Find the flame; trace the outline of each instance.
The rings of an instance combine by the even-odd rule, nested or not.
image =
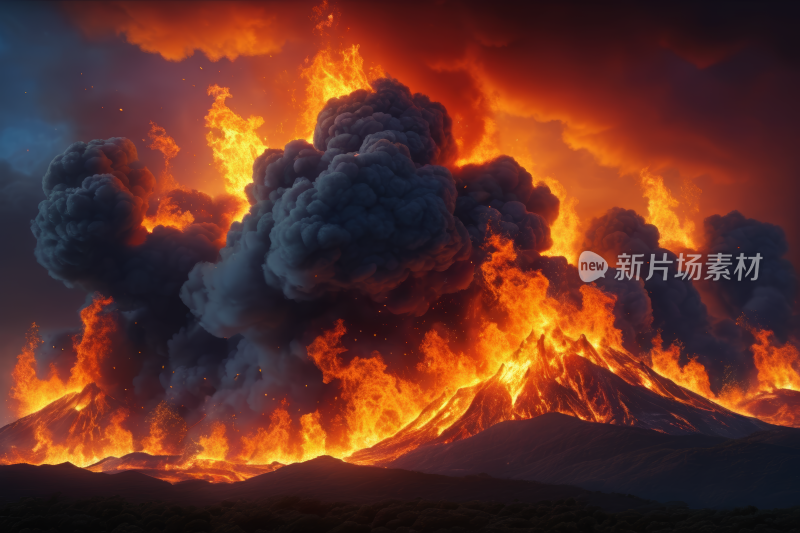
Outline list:
[[[549,177],[543,179],[552,192],[559,200],[559,215],[550,228],[553,245],[549,250],[544,251],[542,255],[554,257],[563,256],[572,264],[576,265],[580,253],[581,237],[581,223],[576,208],[578,202],[576,198],[568,195],[566,189],[559,181]]]
[[[37,377],[37,363],[35,357],[35,350],[42,342],[35,323],[28,333],[26,344],[18,357],[12,376],[13,384],[9,395],[17,402],[16,413],[19,418],[39,410],[56,400],[70,393],[80,392],[87,385],[100,380],[100,362],[110,354],[111,348],[110,334],[115,330],[114,319],[102,310],[113,302],[111,298],[104,298],[97,294],[91,304],[82,310],[80,314],[83,324],[83,333],[80,338],[73,338],[73,347],[77,356],[67,381],[62,381],[58,375],[54,364],[51,363],[47,378],[42,380]]]
[[[297,133],[312,142],[318,114],[330,99],[343,96],[360,89],[371,91],[370,81],[385,75],[379,65],[370,69],[369,74],[364,70],[364,61],[359,52],[359,44],[335,52],[329,47],[320,50],[314,57],[310,65],[302,70],[301,76],[306,82],[306,99],[304,105],[304,110],[299,122]]]
[[[182,231],[196,220],[190,211],[182,211],[180,207],[174,203],[171,197],[168,196],[160,201],[156,215],[152,217],[145,218],[142,225],[151,233],[158,225],[173,227]]]
[[[750,329],[756,340],[751,346],[755,366],[757,370],[756,383],[750,386],[738,384],[729,384],[723,387],[719,394],[715,394],[711,391],[709,377],[705,367],[695,359],[691,359],[682,368],[679,363],[681,350],[679,345],[673,345],[667,350],[662,350],[660,335],[656,340],[655,346],[650,353],[653,370],[682,386],[733,411],[744,415],[756,417],[774,424],[793,426],[800,426],[800,417],[795,409],[782,405],[777,411],[768,414],[763,412],[763,402],[768,403],[775,398],[775,394],[784,391],[800,391],[800,350],[792,344],[788,343],[782,346],[777,345],[773,333],[768,330]]]
[[[148,137],[153,141],[148,147],[153,150],[157,150],[161,152],[164,158],[165,167],[159,185],[161,190],[166,191],[176,188],[176,184],[171,172],[171,160],[175,158],[179,152],[180,148],[172,137],[167,134],[165,128],[158,126],[155,122],[150,121],[151,128],[148,132]]]
[[[757,377],[760,391],[772,392],[778,389],[800,391],[800,375],[797,370],[800,366],[800,353],[796,347],[788,343],[783,346],[775,345],[774,333],[767,330],[753,330],[756,341],[751,347],[754,358],[754,362],[758,372]]]
[[[322,371],[323,381],[339,388],[335,401],[293,420],[286,399],[269,415],[269,424],[234,438],[224,423],[216,420],[198,440],[198,452],[188,453],[187,425],[174,406],[162,401],[148,417],[148,433],[138,444],[125,425],[129,413],[92,384],[79,393],[69,393],[41,411],[33,430],[33,443],[27,453],[17,449],[2,458],[3,463],[20,460],[35,463],[68,461],[89,466],[110,454],[120,458],[93,465],[96,472],[139,468],[168,481],[198,478],[214,481],[240,480],[290,463],[328,454],[357,463],[385,462],[423,444],[452,442],[475,434],[505,420],[527,418],[554,411],[596,422],[633,424],[638,421],[625,404],[625,396],[610,401],[608,394],[620,394],[585,379],[605,379],[580,369],[599,368],[632,385],[646,388],[656,394],[704,410],[722,409],[705,397],[738,412],[789,424],[799,422],[792,411],[765,412],[764,402],[782,390],[800,391],[800,352],[793,344],[777,345],[771,332],[757,330],[752,348],[758,373],[758,385],[751,390],[728,387],[715,396],[705,369],[695,358],[680,366],[681,346],[663,348],[660,336],[650,354],[650,368],[624,350],[621,333],[614,325],[614,298],[591,285],[581,285],[581,304],[548,296],[549,281],[540,272],[520,270],[512,241],[493,234],[485,247],[489,256],[479,270],[485,290],[480,308],[492,309],[491,315],[481,312],[470,314],[472,340],[465,352],[454,348],[449,330],[439,324],[426,332],[420,347],[415,380],[390,371],[379,352],[345,358],[346,323],[339,319],[306,348],[310,359]],[[111,301],[98,299],[84,312],[85,334],[76,347],[79,357],[73,369],[75,383],[98,377],[99,367],[92,353],[107,353],[110,345],[104,342],[102,308]],[[50,381],[36,382],[33,354],[40,341],[33,328],[18,364],[19,383],[35,383],[46,390]],[[54,435],[47,421],[55,419],[49,412],[72,420],[68,435]],[[673,424],[690,432],[697,429],[677,415]],[[122,457],[136,448],[156,457]]]
[[[487,117],[484,121],[484,132],[478,144],[474,147],[470,153],[459,158],[456,162],[456,166],[464,166],[468,164],[480,164],[497,157],[502,154],[497,145],[497,129],[495,121]],[[463,138],[457,138],[456,142],[460,152],[463,150],[464,144]]]
[[[688,363],[681,367],[679,363],[680,359],[681,348],[680,344],[673,344],[666,350],[662,350],[662,340],[659,333],[654,340],[654,346],[650,353],[653,369],[661,375],[688,389],[709,399],[717,399],[715,394],[711,390],[710,381],[705,367],[694,358],[689,359]]]
[[[321,424],[321,415],[318,410],[301,416],[301,444],[303,453],[302,460],[309,460],[322,455],[326,454],[326,433]]]
[[[174,407],[163,400],[149,416],[149,435],[142,440],[143,451],[152,455],[180,455],[183,450],[182,445],[188,429],[186,423]]]
[[[654,225],[659,229],[661,245],[665,247],[670,246],[695,250],[696,246],[692,237],[695,227],[694,223],[688,217],[681,221],[674,210],[681,204],[670,192],[666,187],[661,176],[651,174],[647,169],[643,169],[640,174],[642,187],[648,200],[648,215],[647,222]],[[689,211],[697,211],[696,205],[689,205]]]
[[[345,434],[340,439],[340,445],[327,451],[341,455],[369,446],[393,434],[412,419],[423,405],[424,398],[417,385],[386,372],[387,366],[378,352],[373,352],[372,357],[366,358],[356,356],[346,365],[339,356],[346,351],[341,342],[341,338],[346,332],[343,320],[338,320],[334,328],[319,337],[307,348],[309,356],[323,373],[323,384],[337,379],[341,388],[340,398],[345,404],[342,417]]]
[[[313,457],[323,453],[365,463],[388,459],[433,438],[446,442],[472,435],[498,422],[516,417],[526,418],[552,410],[564,410],[546,403],[546,397],[532,407],[500,409],[493,419],[478,419],[468,427],[456,426],[481,390],[491,387],[504,391],[512,405],[519,398],[526,399],[531,376],[568,376],[575,357],[584,358],[617,374],[628,382],[649,387],[665,395],[671,394],[657,382],[659,376],[640,365],[623,349],[621,332],[614,327],[614,298],[589,285],[581,287],[583,304],[580,308],[547,295],[549,282],[540,272],[525,272],[516,266],[516,253],[510,240],[494,234],[490,239],[491,259],[482,265],[481,270],[492,308],[501,309],[506,319],[500,322],[479,316],[474,354],[454,351],[445,332],[434,329],[427,332],[420,348],[423,358],[416,368],[426,379],[412,381],[390,372],[379,353],[374,351],[370,357],[354,356],[346,363],[342,356],[347,350],[342,341],[347,330],[342,320],[316,338],[307,348],[309,356],[323,374],[323,383],[337,383],[339,390],[332,416],[325,418],[317,412],[302,416],[300,432],[293,429],[291,417],[283,406],[271,414],[270,425],[242,438],[244,450],[242,459],[252,463],[292,462]],[[610,421],[612,415],[604,411],[601,399],[585,399],[595,410],[571,414],[598,421]],[[364,457],[360,451],[380,448],[387,439],[402,439],[410,435],[409,440],[391,451]],[[420,432],[428,436],[414,440]]]
[[[242,207],[233,219],[238,220],[250,209],[244,187],[252,182],[253,166],[254,160],[268,148],[256,131],[265,123],[261,116],[251,116],[245,120],[226,106],[225,100],[232,97],[229,88],[214,85],[208,87],[208,94],[214,96],[215,100],[205,118],[205,125],[209,130],[206,136],[208,146],[213,150],[213,157],[218,170],[223,174],[226,192],[243,200]]]
[[[298,443],[292,439],[291,417],[285,407],[280,407],[272,412],[268,428],[259,427],[254,434],[242,436],[242,451],[239,458],[246,463],[255,464],[267,464],[274,461],[286,464],[295,462],[302,457],[302,452],[299,448]]]
[[[157,150],[161,152],[164,158],[164,168],[158,183],[158,192],[164,195],[168,192],[179,187],[171,172],[171,160],[179,153],[180,148],[172,137],[167,134],[164,128],[151,121],[151,127],[148,133],[149,138],[153,141],[148,147],[153,150]],[[195,219],[191,212],[182,210],[169,196],[162,196],[155,215],[150,217],[146,217],[142,223],[146,230],[151,233],[157,225],[170,226],[182,230],[193,223]]]
[[[199,444],[202,448],[202,452],[196,456],[199,459],[206,459],[218,461],[224,461],[227,455],[229,447],[226,435],[226,426],[222,423],[218,421],[212,424],[210,434],[199,439]]]

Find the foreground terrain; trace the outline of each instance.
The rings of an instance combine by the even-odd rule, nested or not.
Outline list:
[[[0,530],[7,532],[109,532],[118,533],[203,531],[232,533],[278,531],[282,532],[347,533],[499,531],[535,532],[554,531],[575,532],[650,531],[741,532],[800,531],[800,508],[766,511],[750,507],[725,511],[690,510],[678,505],[667,505],[612,513],[574,499],[528,503],[504,503],[484,501],[457,502],[416,499],[411,501],[389,500],[369,504],[329,503],[297,497],[277,497],[259,502],[228,501],[206,506],[181,506],[159,502],[133,504],[120,498],[99,498],[77,501],[30,499],[0,506]]]

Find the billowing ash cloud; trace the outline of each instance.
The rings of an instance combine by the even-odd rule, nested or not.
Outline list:
[[[742,378],[750,367],[741,364],[746,358],[741,341],[741,333],[731,320],[713,321],[693,281],[675,277],[677,270],[677,256],[670,251],[660,247],[658,229],[632,210],[614,207],[603,216],[593,220],[586,234],[584,249],[600,253],[615,266],[619,254],[644,254],[640,281],[606,279],[598,283],[603,289],[616,294],[630,311],[629,331],[635,331],[639,343],[648,349],[656,332],[661,332],[664,348],[677,341],[682,344],[684,355],[697,355],[709,371],[713,388],[718,389],[726,378]],[[654,253],[658,261],[666,254],[673,263],[669,265],[667,280],[659,270],[648,281],[650,255]],[[652,323],[648,325],[645,319],[649,307],[652,313]],[[613,268],[605,278],[613,278],[616,272]],[[732,369],[740,374],[724,375]]]
[[[544,183],[534,184],[531,175],[510,156],[501,156],[489,162],[479,165],[467,165],[457,170],[455,176],[459,196],[456,211],[457,216],[464,221],[473,240],[481,244],[489,231],[502,233],[512,239],[520,250],[533,250],[539,252],[549,249],[553,245],[549,226],[557,218],[559,210],[559,200]]]
[[[400,314],[422,314],[439,295],[463,289],[472,280],[471,241],[462,221],[454,215],[457,195],[454,179],[446,168],[427,164],[454,150],[449,118],[443,107],[421,95],[411,95],[407,88],[393,80],[383,79],[375,82],[375,92],[358,91],[339,99],[332,99],[320,113],[313,146],[299,140],[290,142],[284,150],[268,150],[254,163],[254,181],[246,190],[253,205],[249,214],[232,228],[218,264],[197,264],[182,292],[182,298],[206,328],[218,335],[230,335],[261,324],[275,325],[286,317],[288,301],[313,301],[335,293],[353,291],[386,305],[389,311]]]
[[[464,225],[452,214],[455,207],[456,194],[451,174],[444,167],[426,166],[415,169],[405,145],[393,143],[384,138],[374,142],[368,137],[357,154],[338,154],[315,181],[299,180],[276,201],[272,211],[274,225],[271,234],[272,245],[267,257],[265,273],[269,285],[281,288],[285,296],[294,300],[313,299],[321,292],[353,288],[379,301],[387,299],[394,304],[397,300],[388,294],[407,279],[412,278],[424,284],[423,278],[430,272],[443,272],[456,262],[468,258],[471,245]],[[399,313],[418,310],[402,305]]]
[[[437,102],[431,102],[427,96],[418,93],[412,95],[408,88],[391,78],[382,78],[372,83],[374,91],[358,90],[344,97],[331,99],[319,113],[313,139],[315,148],[322,151],[335,150],[334,154],[368,150],[369,146],[383,139],[407,146],[411,160],[417,165],[434,164],[447,164],[455,157],[456,145],[452,133],[452,121],[443,105]]]
[[[218,238],[220,227],[213,224],[194,224],[184,232],[159,226],[151,235],[141,225],[147,209],[147,201],[155,186],[155,178],[138,160],[136,149],[131,141],[121,138],[74,144],[54,159],[43,179],[43,189],[47,198],[39,204],[39,213],[32,223],[32,230],[37,240],[35,253],[38,260],[53,277],[71,285],[77,285],[88,291],[99,291],[112,296],[121,303],[132,307],[155,304],[156,300],[176,294],[190,268],[198,261],[216,257],[216,249],[212,243]]]
[[[476,273],[487,254],[487,236],[498,233],[513,239],[521,268],[540,270],[550,281],[550,294],[580,303],[582,282],[564,258],[540,255],[552,246],[550,227],[559,213],[559,199],[508,156],[451,171],[443,165],[456,157],[450,119],[444,107],[389,78],[374,82],[375,92],[359,91],[330,101],[319,114],[313,145],[298,139],[279,149],[268,149],[253,162],[253,182],[245,188],[251,207],[241,222],[233,222],[221,246],[233,200],[178,190],[169,193],[172,204],[191,207],[196,221],[183,230],[157,227],[149,234],[141,226],[156,183],[151,173],[138,162],[133,142],[119,138],[74,144],[54,160],[42,183],[47,196],[32,227],[37,240],[36,257],[52,276],[70,285],[112,296],[123,311],[129,344],[144,353],[133,381],[140,402],[149,406],[165,397],[180,406],[190,425],[207,413],[213,417],[234,414],[242,424],[265,416],[285,397],[303,412],[316,409],[333,387],[321,384],[320,372],[307,357],[306,346],[323,330],[342,318],[358,339],[359,356],[378,350],[393,369],[414,371],[416,361],[410,352],[433,325],[458,333],[481,302],[482,280]],[[680,340],[688,354],[700,354],[719,388],[724,367],[742,354],[739,331],[730,319],[713,324],[692,282],[674,278],[674,266],[668,280],[615,281],[612,271],[596,285],[617,297],[616,324],[623,332],[627,348],[636,353],[648,350],[657,329],[667,344]],[[659,231],[634,212],[616,208],[591,223],[584,247],[614,259],[620,252],[675,255],[659,247]],[[739,232],[756,241],[763,230],[773,237],[776,258],[786,243],[753,221],[712,223],[716,229],[715,246],[741,246]],[[790,288],[779,268],[745,296],[721,286],[732,307],[756,310],[770,291]]]
[[[791,263],[784,257],[789,248],[784,231],[778,226],[747,218],[736,210],[723,216],[714,215],[704,220],[705,240],[705,252],[730,254],[732,265],[730,269],[732,274],[738,264],[737,257],[742,253],[746,258],[755,257],[758,252],[761,257],[757,279],[739,281],[737,276],[731,275],[731,280],[722,279],[708,284],[710,292],[716,296],[731,318],[736,320],[743,314],[751,326],[770,329],[785,341],[788,334],[797,327],[792,315],[797,293],[797,275]],[[751,260],[745,260],[746,269],[751,267]],[[754,277],[752,272],[748,278]]]
[[[451,320],[468,308],[475,271],[486,252],[481,250],[489,230],[513,238],[521,250],[528,251],[527,264],[541,263],[557,274],[567,270],[564,259],[540,257],[538,253],[552,246],[548,224],[558,216],[558,200],[544,184],[534,184],[531,175],[509,157],[459,169],[454,176],[446,167],[430,164],[454,158],[450,119],[443,107],[388,78],[375,82],[375,92],[358,91],[346,97],[331,100],[320,113],[313,146],[302,140],[291,141],[283,150],[269,149],[255,161],[253,181],[246,189],[252,207],[241,223],[233,223],[218,261],[196,264],[181,292],[182,299],[204,328],[218,336],[229,337],[242,333],[245,338],[225,362],[225,382],[210,401],[262,410],[263,396],[252,391],[286,389],[292,380],[319,373],[305,358],[305,344],[339,318],[370,331],[381,328],[389,345],[402,346],[420,334],[409,316],[421,316],[444,295],[453,295],[439,307],[452,310],[439,319]],[[383,344],[381,354],[392,360],[392,351]]]
[[[168,339],[185,326],[211,343],[213,337],[204,331],[191,328],[192,317],[178,296],[192,266],[199,262],[212,260],[218,255],[216,243],[225,235],[222,221],[229,199],[216,201],[197,191],[174,191],[170,193],[175,203],[194,203],[197,221],[181,231],[174,228],[158,226],[149,234],[142,225],[155,184],[154,176],[138,160],[136,148],[127,138],[75,143],[53,160],[43,179],[43,189],[47,198],[39,204],[39,213],[31,225],[36,241],[35,256],[52,277],[90,292],[96,291],[113,297],[117,306],[129,316],[128,335],[131,346],[127,347],[143,354],[142,368],[133,370],[141,374],[133,380],[144,401],[158,399],[153,392],[159,390],[157,372],[163,367],[156,360],[166,354]]]

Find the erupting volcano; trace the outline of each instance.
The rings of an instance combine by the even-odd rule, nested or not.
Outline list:
[[[496,65],[477,58],[468,70],[481,97],[438,91],[444,104],[416,90],[424,77],[398,68],[394,54],[379,63],[361,57],[368,45],[342,41],[339,8],[323,3],[312,11],[313,34],[323,43],[292,73],[285,69],[274,83],[291,96],[292,121],[257,114],[273,105],[278,90],[255,92],[259,105],[244,113],[254,96],[231,87],[219,66],[215,82],[197,84],[208,113],[183,119],[202,132],[205,145],[186,142],[161,118],[142,117],[150,141],[132,136],[74,142],[51,160],[40,183],[45,196],[31,222],[37,263],[55,280],[86,295],[80,330],[42,330],[33,323],[13,369],[8,405],[17,420],[0,429],[1,464],[73,464],[93,472],[137,471],[173,483],[193,479],[235,483],[326,455],[357,465],[390,466],[477,436],[499,424],[557,413],[592,423],[639,428],[667,435],[737,440],[781,427],[800,428],[800,367],[795,274],[784,229],[734,211],[699,218],[702,180],[685,179],[680,193],[669,160],[653,156],[651,165],[625,164],[637,202],[627,206],[623,197],[582,218],[572,178],[550,177],[532,152],[523,148],[510,110],[528,105],[514,91],[504,91]],[[582,158],[591,152],[606,165],[625,150],[608,148],[604,128],[573,123],[558,136]],[[240,56],[278,56],[282,43],[249,44],[243,41],[206,44],[203,73]],[[178,64],[188,56],[127,19],[113,19],[130,43]],[[690,259],[729,256],[729,276],[694,276],[687,271]],[[611,268],[593,282],[581,282],[579,256],[583,250],[599,254]],[[213,176],[213,188],[184,177],[181,157],[194,159],[204,179]],[[619,258],[642,257],[640,277],[627,273]],[[458,78],[453,66],[430,59],[426,68]],[[486,48],[512,46],[487,34],[480,41]],[[760,265],[738,271],[737,256]],[[480,121],[467,116],[465,98],[473,111],[485,114]],[[162,166],[154,173],[143,160]],[[598,204],[610,196],[597,192]]]

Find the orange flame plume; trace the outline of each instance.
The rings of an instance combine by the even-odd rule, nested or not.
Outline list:
[[[647,222],[654,225],[659,229],[661,247],[677,247],[685,249],[695,249],[696,245],[692,236],[696,225],[687,217],[681,221],[674,209],[681,204],[667,189],[661,176],[654,175],[644,168],[640,174],[642,187],[644,191],[644,195],[648,200],[648,213]],[[689,211],[696,211],[696,205],[689,207]]]
[[[179,153],[180,148],[172,137],[167,134],[164,128],[151,121],[151,128],[148,133],[149,138],[153,141],[148,148],[162,152],[164,159],[164,168],[158,183],[158,193],[163,195],[172,190],[180,188],[171,173],[171,160]],[[188,211],[184,211],[167,196],[162,196],[156,214],[151,217],[146,217],[142,224],[151,233],[156,226],[170,226],[182,230],[193,223],[195,219],[192,213]]]
[[[364,61],[359,52],[359,45],[353,45],[338,52],[334,52],[330,47],[320,50],[315,56],[309,66],[303,69],[301,76],[306,82],[306,100],[297,131],[298,135],[306,137],[308,141],[312,143],[317,116],[329,99],[344,96],[358,89],[371,90],[370,81],[385,75],[380,66],[375,66],[367,73],[364,69]],[[341,59],[336,58],[341,55]]]
[[[142,442],[143,451],[152,455],[180,455],[183,450],[182,445],[188,429],[186,423],[173,406],[163,400],[149,416],[149,435]]]
[[[684,387],[741,414],[757,417],[771,423],[790,426],[800,426],[800,417],[796,411],[791,409],[781,408],[776,412],[764,412],[764,408],[776,395],[800,391],[800,349],[789,343],[779,347],[775,342],[774,334],[769,330],[752,329],[755,341],[751,347],[757,372],[756,383],[752,386],[732,384],[725,385],[718,395],[711,391],[709,378],[705,367],[695,359],[690,359],[687,365],[679,366],[680,346],[674,345],[665,351],[661,349],[660,337],[651,353],[653,369]]]
[[[232,97],[229,88],[216,85],[208,87],[208,94],[216,98],[205,118],[205,125],[209,130],[206,136],[208,146],[213,150],[213,157],[217,168],[224,176],[226,192],[243,200],[242,207],[233,219],[238,220],[248,211],[249,206],[245,192],[245,186],[252,182],[252,169],[254,160],[268,148],[256,131],[265,123],[261,116],[251,116],[245,119],[227,107],[225,100]]]
[[[129,415],[128,409],[100,390],[95,383],[101,379],[101,363],[111,352],[111,335],[115,330],[114,319],[103,310],[113,301],[96,294],[93,303],[81,311],[84,330],[80,338],[73,338],[73,347],[77,356],[68,380],[62,381],[52,363],[46,380],[39,379],[36,374],[37,366],[34,353],[42,341],[38,334],[38,327],[34,324],[28,334],[28,338],[12,374],[14,383],[9,394],[16,404],[16,412],[21,419],[5,428],[15,441],[11,453],[0,459],[2,463],[25,462],[33,464],[71,462],[79,466],[86,466],[109,456],[126,454],[133,452],[133,435],[124,425]]]
[[[480,164],[491,160],[497,157],[502,153],[497,145],[497,130],[495,121],[487,117],[484,121],[484,133],[479,142],[472,150],[469,154],[463,154],[456,162],[456,166],[464,166],[468,164]],[[464,148],[464,143],[463,138],[458,137],[456,141],[460,153]]]
[[[65,382],[60,379],[52,363],[47,378],[43,380],[37,377],[37,363],[33,352],[43,342],[38,334],[38,327],[34,324],[28,334],[27,342],[20,355],[12,373],[13,383],[9,396],[17,402],[16,415],[22,417],[39,410],[67,394],[81,392],[88,384],[96,382],[100,379],[100,362],[109,355],[111,347],[110,335],[115,329],[113,318],[104,312],[104,308],[112,303],[112,299],[95,295],[93,302],[80,312],[84,327],[82,337],[73,339],[73,345],[77,358],[71,370],[70,378]]]

